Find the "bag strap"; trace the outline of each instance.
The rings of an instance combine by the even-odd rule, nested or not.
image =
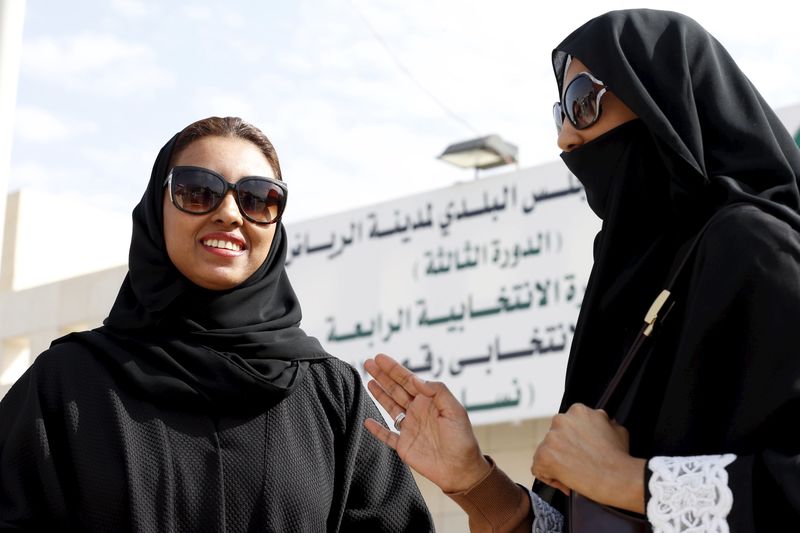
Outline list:
[[[604,410],[634,360],[641,350],[641,348],[667,316],[675,302],[673,297],[674,289],[689,260],[694,253],[701,238],[711,223],[720,214],[737,204],[732,204],[719,210],[711,216],[690,243],[687,250],[674,261],[666,288],[661,291],[650,306],[644,318],[644,322],[637,336],[624,357],[617,371],[609,383],[595,408]]]

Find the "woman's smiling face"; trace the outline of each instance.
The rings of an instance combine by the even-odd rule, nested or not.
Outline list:
[[[235,287],[245,281],[262,265],[269,253],[277,224],[262,225],[251,222],[242,216],[232,191],[228,192],[220,205],[212,212],[201,215],[191,214],[178,210],[171,202],[169,191],[165,187],[163,204],[164,220],[164,235],[167,251],[171,261],[183,275],[198,286],[213,290],[223,290]],[[261,176],[274,178],[275,174],[266,156],[254,143],[237,137],[208,136],[193,141],[177,154],[172,162],[173,166],[193,166],[206,168],[222,175],[228,182],[235,183],[245,176]]]

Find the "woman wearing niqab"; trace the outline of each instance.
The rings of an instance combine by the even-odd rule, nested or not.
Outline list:
[[[585,187],[588,204],[603,222],[594,247],[594,263],[571,349],[561,410],[533,457],[532,471],[537,479],[531,492],[516,485],[488,459],[483,458],[464,412],[443,385],[405,378],[404,396],[393,391],[387,372],[400,375],[391,359],[381,355],[367,365],[376,380],[368,385],[391,414],[404,409],[403,430],[396,440],[368,421],[370,431],[393,447],[407,463],[432,479],[469,513],[471,531],[568,531],[565,495],[573,490],[603,504],[644,515],[651,528],[657,532],[793,530],[800,521],[800,383],[800,330],[793,324],[800,315],[800,151],[778,118],[721,45],[694,20],[676,13],[648,9],[609,12],[586,23],[558,45],[551,56],[560,96],[574,78],[586,71],[606,88],[595,121],[579,128],[562,115],[559,141],[564,162]],[[617,371],[649,307],[674,273],[676,261],[692,251],[661,329],[631,369],[605,411],[592,409]],[[441,434],[450,428],[453,471],[424,469],[419,434],[436,435],[434,419]]]
[[[288,240],[279,216],[259,225],[247,217],[259,212],[238,188],[235,194],[224,189],[217,204],[202,214],[192,203],[175,203],[181,187],[195,187],[195,196],[179,196],[185,202],[205,202],[208,192],[189,180],[226,180],[239,186],[253,175],[248,192],[268,182],[272,194],[285,194],[276,155],[269,140],[259,130],[237,118],[209,118],[196,122],[175,135],[160,151],[143,197],[134,210],[128,273],[103,327],[58,338],[14,385],[0,403],[0,530],[48,531],[215,532],[273,531],[320,532],[380,531],[384,532],[432,531],[430,516],[408,469],[394,454],[363,432],[363,418],[379,415],[354,368],[329,354],[299,327],[302,312],[284,267]]]

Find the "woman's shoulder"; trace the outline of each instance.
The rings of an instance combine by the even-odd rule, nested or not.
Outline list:
[[[58,412],[67,402],[91,393],[97,384],[107,384],[111,378],[105,369],[86,347],[74,342],[69,341],[61,343],[55,343],[36,357],[27,370],[19,377],[6,394],[2,403],[4,407],[12,410],[39,409],[43,412]]]
[[[371,402],[361,376],[354,366],[341,359],[332,356],[326,359],[312,362],[303,380],[303,386],[304,392],[300,394],[306,398],[313,398],[315,402],[334,408],[340,413],[342,417],[347,418],[346,413],[366,408],[370,409]]]
[[[65,392],[69,390],[79,390],[101,382],[106,382],[112,379],[106,367],[90,350],[87,346],[72,340],[59,340],[53,342],[49,348],[37,356],[26,373],[29,380],[34,383],[40,392],[55,391]]]
[[[322,381],[329,386],[351,390],[357,385],[361,385],[361,377],[357,369],[345,361],[335,356],[332,356],[310,363],[309,373],[313,380],[318,382]]]
[[[49,374],[54,372],[71,374],[84,372],[97,364],[97,359],[91,352],[88,347],[80,343],[62,338],[54,340],[51,346],[36,357],[31,366],[37,373]]]
[[[787,222],[753,204],[737,204],[723,209],[710,222],[698,246],[699,255],[725,256],[731,263],[745,265],[763,262],[767,258],[779,259],[783,258],[800,262],[800,234]]]

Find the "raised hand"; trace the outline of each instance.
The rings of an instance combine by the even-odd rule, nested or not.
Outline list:
[[[482,455],[466,411],[445,385],[439,382],[425,382],[387,355],[381,354],[365,362],[365,369],[375,379],[368,381],[368,389],[394,420],[403,411],[406,417],[399,424],[399,432],[395,434],[375,419],[366,419],[365,424],[366,430],[395,450],[403,461],[446,492],[460,492],[472,486],[489,472],[491,466]]]

